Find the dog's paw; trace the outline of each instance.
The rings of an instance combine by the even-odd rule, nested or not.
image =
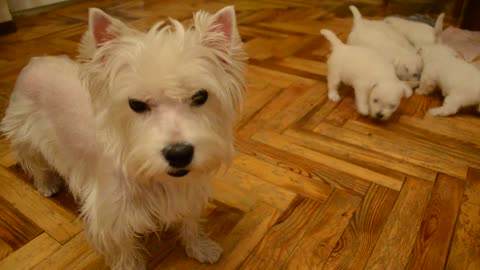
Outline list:
[[[415,80],[410,80],[412,81],[408,81],[406,82],[408,86],[409,86],[413,89],[418,88],[419,86],[419,81]]]
[[[446,110],[442,107],[436,107],[438,108],[433,108],[429,110],[429,113],[434,116],[447,116],[453,114],[453,113]]]
[[[340,97],[338,93],[334,92],[329,92],[328,95],[328,97],[331,101],[336,102],[340,101],[341,98]]]
[[[416,89],[415,90],[415,94],[418,95],[428,95],[429,93],[428,89],[427,89],[420,87]]]
[[[58,176],[54,176],[53,178],[45,181],[41,181],[40,183],[36,182],[35,183],[36,188],[39,193],[45,197],[50,197],[54,195],[59,192],[63,185],[63,183],[62,179]]]
[[[222,248],[219,244],[207,237],[202,237],[196,240],[189,243],[186,247],[186,252],[188,256],[197,260],[202,263],[208,263],[212,264],[218,261],[221,256],[223,252]]]
[[[369,115],[369,111],[368,107],[364,106],[358,106],[357,108],[357,112],[362,115],[364,116],[368,116]]]

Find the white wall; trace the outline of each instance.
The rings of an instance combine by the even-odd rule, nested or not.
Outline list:
[[[11,15],[9,11],[9,7],[7,1],[8,0],[0,0],[0,23],[12,20],[12,19]]]
[[[8,6],[12,12],[20,11],[39,7],[52,4],[62,2],[67,0],[8,0]],[[0,0],[1,1],[7,1],[7,0]]]

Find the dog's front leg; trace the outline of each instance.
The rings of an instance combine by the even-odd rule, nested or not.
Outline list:
[[[106,263],[110,266],[112,270],[129,270],[133,269],[143,270],[147,268],[143,257],[139,250],[139,244],[137,239],[132,235],[126,235],[122,233],[110,232],[105,233],[95,232],[94,235],[90,235],[91,242],[97,251],[104,256]]]
[[[355,100],[357,112],[365,116],[369,115],[369,104],[368,100],[369,96],[369,91],[368,87],[364,84],[360,84],[356,86],[355,86],[354,90],[355,94]]]
[[[426,71],[425,70],[421,77],[419,87],[415,90],[415,94],[420,95],[427,95],[431,93],[435,90],[436,84],[436,83],[433,77]]]
[[[139,241],[129,226],[129,223],[125,220],[126,215],[117,215],[122,212],[116,208],[117,204],[110,204],[112,207],[99,207],[95,204],[96,207],[85,213],[85,232],[88,239],[98,253],[104,256],[106,263],[110,266],[112,270],[128,270],[135,269],[142,270],[146,269],[146,265],[139,248]]]
[[[203,231],[199,223],[199,218],[185,218],[182,222],[180,229],[180,235],[182,242],[185,247],[186,252],[189,257],[194,258],[199,261],[203,263],[214,263],[218,261],[223,251],[222,247],[217,243],[208,237]]]

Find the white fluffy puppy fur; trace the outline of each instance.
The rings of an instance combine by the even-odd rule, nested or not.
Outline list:
[[[229,6],[212,15],[201,11],[194,14],[192,26],[187,28],[175,20],[157,23],[146,33],[135,30],[97,9],[90,9],[89,30],[84,39],[83,63],[77,63],[65,57],[41,57],[32,59],[19,76],[1,129],[11,141],[17,158],[24,169],[32,175],[38,191],[47,197],[54,194],[62,184],[60,176],[64,178],[70,190],[79,201],[87,237],[113,269],[145,269],[139,236],[164,229],[173,224],[179,224],[179,235],[188,255],[202,262],[215,263],[221,255],[223,249],[202,232],[199,222],[210,193],[210,180],[222,164],[229,163],[233,155],[232,123],[242,101],[246,55],[237,31],[234,7]]]
[[[406,19],[398,17],[388,17],[383,20],[388,24],[391,25],[394,29],[406,37],[416,48],[420,48],[421,46],[435,43],[434,27],[431,26],[425,23],[413,21]],[[444,14],[440,14],[439,17],[443,21]],[[438,23],[438,17],[437,20]]]
[[[421,47],[420,52],[424,62],[424,69],[422,73],[419,87],[415,92],[416,94],[425,95],[429,94],[434,91],[437,86],[441,88],[442,94],[445,98],[441,107],[433,108],[429,110],[430,115],[445,116],[457,113],[460,108],[475,105],[479,105],[478,110],[480,113],[480,71],[472,64],[465,61],[451,48],[441,44],[441,34],[443,26],[443,20],[439,15],[434,31],[436,39],[436,44],[425,45]]]
[[[388,24],[382,20],[368,20],[364,19],[358,9],[354,6],[349,6],[353,16],[353,27],[348,39],[347,43],[353,45],[368,47],[373,49],[389,60],[394,65],[397,76],[402,80],[406,81],[413,87],[418,86],[418,82],[422,67],[422,60],[415,49],[405,37],[394,29]]]
[[[328,60],[328,95],[329,99],[336,102],[340,100],[338,89],[340,82],[350,85],[354,88],[357,111],[363,115],[369,115],[374,118],[385,120],[389,118],[398,107],[403,96],[410,97],[412,94],[412,90],[408,85],[397,78],[393,65],[386,59],[371,49],[359,46],[349,45],[342,43],[334,33],[324,29],[320,31],[330,42],[332,46],[332,52]]]

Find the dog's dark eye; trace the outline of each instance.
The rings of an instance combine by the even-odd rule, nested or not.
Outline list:
[[[375,103],[379,102],[377,101],[379,100],[375,98],[373,101]]]
[[[139,100],[133,99],[129,99],[129,105],[131,109],[135,112],[140,113],[146,112],[146,111],[150,110],[150,107],[144,102]]]
[[[208,93],[205,89],[201,89],[192,96],[192,101],[191,105],[194,106],[200,106],[204,104],[207,100],[208,98]]]

